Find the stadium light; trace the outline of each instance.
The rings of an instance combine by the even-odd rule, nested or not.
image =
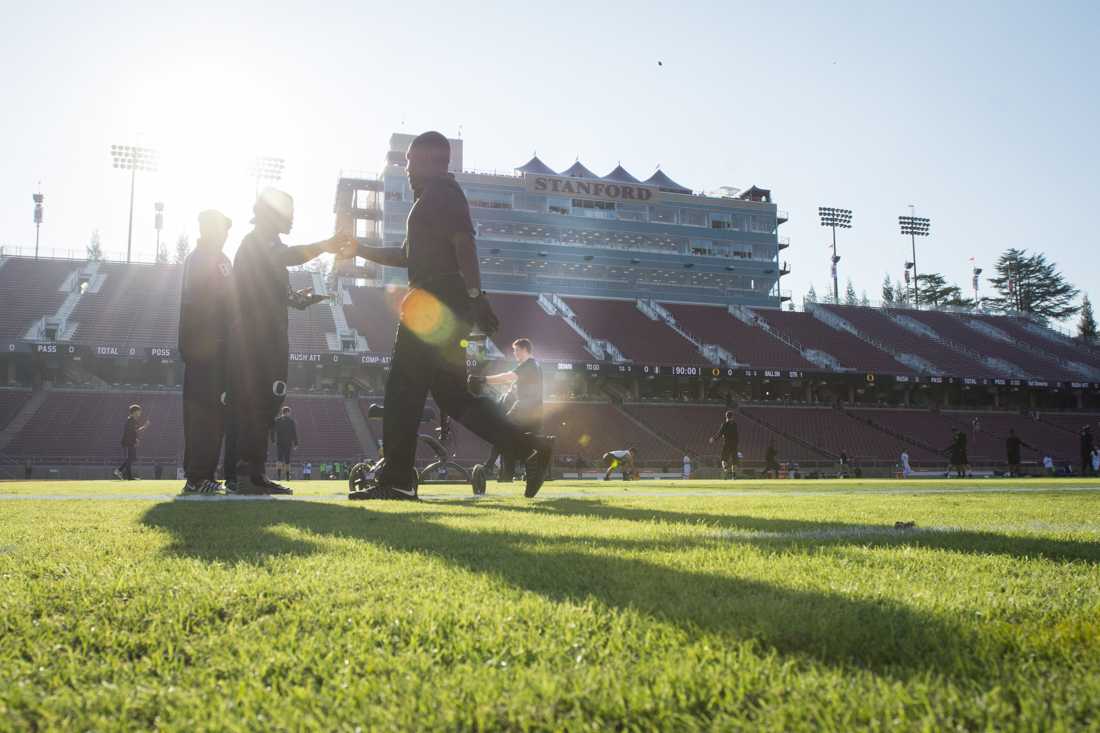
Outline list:
[[[161,233],[163,226],[163,221],[164,203],[159,201],[154,203],[154,209],[155,215],[154,224],[156,232],[156,253],[158,257],[160,253],[160,243]]]
[[[40,192],[32,194],[34,205],[34,221],[36,228],[35,258],[37,261],[39,254],[39,243],[40,227],[43,220],[44,210],[44,195]]]
[[[281,158],[265,156],[258,156],[254,158],[250,171],[255,180],[255,192],[257,197],[261,181],[269,181],[275,183],[281,180],[282,173],[285,166],[285,160]]]
[[[130,204],[127,249],[127,263],[131,262],[132,240],[133,208],[136,172],[157,172],[159,165],[159,151],[148,147],[121,145],[111,145],[112,166],[117,169],[131,171]]]
[[[818,207],[821,226],[832,228],[832,246],[831,271],[834,287],[834,303],[839,305],[839,295],[837,266],[841,258],[837,255],[836,232],[837,227],[845,229],[851,228],[852,210],[832,207]]]
[[[910,206],[911,212],[910,216],[898,216],[901,235],[910,235],[912,247],[913,281],[914,305],[919,306],[919,285],[916,255],[915,250],[915,237],[920,236],[925,237],[929,235],[930,222],[928,218],[912,216],[913,206]]]

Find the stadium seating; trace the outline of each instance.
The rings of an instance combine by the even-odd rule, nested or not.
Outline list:
[[[296,422],[299,444],[292,457],[295,462],[328,460],[357,461],[364,457],[364,450],[360,446],[353,428],[348,418],[342,399],[331,397],[313,397],[291,394],[285,403],[292,408],[292,415]],[[268,458],[274,459],[273,449]]]
[[[606,451],[636,447],[639,453],[638,460],[642,462],[657,461],[679,462],[683,455],[679,449],[668,445],[659,438],[624,415],[615,406],[605,403],[579,403],[558,402],[545,404],[544,423],[546,431],[557,435],[556,451],[559,457],[581,455],[589,465],[596,465]]]
[[[704,457],[717,460],[720,454],[720,444],[709,444],[707,439],[714,434],[724,419],[725,407],[719,406],[685,405],[652,405],[627,403],[625,409],[645,424],[652,426],[682,450],[694,457]],[[790,439],[739,413],[735,419],[738,425],[739,449],[747,463],[762,463],[769,441],[774,441],[780,461],[820,462],[832,460],[824,454]]]
[[[625,357],[635,362],[652,363],[705,365],[709,363],[693,344],[663,322],[652,320],[640,311],[634,301],[567,298],[566,303],[574,311],[578,323],[593,337],[609,341],[622,351]]]
[[[961,315],[960,318],[972,318],[986,323],[1000,330],[1011,337],[1045,351],[1055,358],[1082,363],[1100,369],[1100,354],[1092,349],[1073,344],[1056,338],[1043,338],[1025,326],[1025,322],[1021,318],[977,314],[975,315]]]
[[[525,337],[533,340],[536,356],[544,360],[585,361],[593,358],[585,347],[585,341],[560,316],[547,314],[538,304],[536,296],[504,293],[490,293],[489,298],[492,306],[500,321],[500,328],[493,341],[507,357],[511,355],[510,345],[516,338]]]
[[[807,348],[823,351],[838,360],[841,366],[854,370],[894,374],[913,374],[911,368],[897,361],[889,354],[845,331],[829,327],[809,313],[759,309],[753,311],[757,316],[765,320],[777,330]]]
[[[967,377],[1006,377],[1010,375],[996,373],[983,363],[975,360],[941,343],[900,326],[877,309],[849,306],[824,305],[823,307],[833,312],[876,341],[898,352],[913,354],[931,363],[948,375]],[[910,311],[900,311],[900,315],[910,315]]]
[[[386,354],[391,353],[397,326],[400,303],[406,292],[406,288],[352,287],[347,289],[351,299],[350,303],[344,305],[344,313],[349,327],[356,329],[367,341],[369,352]]]
[[[930,456],[924,451],[878,429],[867,423],[856,420],[843,412],[829,408],[747,407],[741,410],[783,433],[810,444],[834,457],[839,457],[843,451],[856,462],[883,461],[896,461],[906,446],[910,449],[910,457],[914,462]]]
[[[67,297],[69,293],[58,291],[68,276],[78,269],[81,263],[70,260],[37,260],[19,257],[0,258],[0,338],[9,339],[22,338],[35,320],[54,315]]]
[[[83,294],[68,319],[69,328],[75,327],[71,339],[73,343],[89,346],[109,345],[123,348],[175,347],[177,340],[182,267],[175,265],[100,263],[97,274],[105,279],[98,291]]]
[[[985,355],[1001,359],[1021,368],[1030,376],[1036,378],[1044,377],[1071,381],[1080,377],[1062,368],[1055,359],[1040,357],[1032,353],[986,335],[966,325],[960,317],[950,313],[934,311],[903,311],[906,315],[929,326],[944,338],[971,348]]]
[[[719,306],[693,305],[663,303],[664,307],[670,311],[680,326],[704,343],[717,345],[727,350],[742,364],[763,369],[815,369],[815,365],[804,358],[799,351],[782,342],[761,328],[748,325],[729,314],[727,310]]]
[[[31,397],[32,392],[28,390],[12,390],[4,389],[0,391],[0,430],[6,427]]]
[[[325,302],[300,310],[288,307],[288,336],[291,351],[313,353],[328,351],[329,347],[326,334],[337,332],[330,305]],[[296,290],[314,286],[312,275],[309,271],[293,271],[289,273],[291,287]]]

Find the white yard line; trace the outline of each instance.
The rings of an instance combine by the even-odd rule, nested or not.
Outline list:
[[[1100,493],[1100,485],[1084,486],[1067,485],[1054,487],[1000,487],[918,488],[874,488],[815,490],[792,489],[786,490],[762,489],[743,490],[725,489],[665,490],[600,489],[562,492],[544,491],[535,501],[562,499],[607,498],[659,498],[708,497],[712,498],[735,497],[775,497],[798,496],[815,497],[849,495],[1023,494],[1050,493]],[[184,496],[170,493],[156,494],[0,494],[0,501],[171,501],[194,502],[246,501],[346,501],[346,494],[337,494],[278,496]],[[467,494],[421,494],[421,499],[427,501],[488,501],[499,499],[520,498],[520,493],[510,493],[478,495]]]

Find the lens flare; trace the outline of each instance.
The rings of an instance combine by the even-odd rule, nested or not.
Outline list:
[[[403,300],[401,308],[401,323],[422,340],[437,345],[445,343],[454,333],[456,320],[452,311],[435,296],[423,290],[413,289]]]

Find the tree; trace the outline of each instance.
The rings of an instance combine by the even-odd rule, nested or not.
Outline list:
[[[186,259],[190,250],[189,242],[186,234],[180,234],[176,244],[175,261],[178,264],[182,264]]]
[[[847,282],[845,293],[845,304],[851,306],[858,305],[859,303],[855,289],[851,279],[849,278]]]
[[[1088,344],[1096,344],[1098,335],[1097,326],[1089,297],[1085,294],[1080,309],[1080,319],[1078,325],[1078,331],[1077,338],[1081,341]]]
[[[99,230],[95,229],[92,233],[87,248],[87,261],[98,262],[103,260],[103,254]]]
[[[868,307],[872,304],[865,289],[861,294],[860,301],[860,305],[864,307]]]
[[[989,282],[999,294],[999,297],[985,299],[986,304],[993,310],[1004,312],[1016,312],[1032,314],[1043,321],[1065,319],[1078,313],[1081,307],[1073,304],[1080,291],[1065,280],[1055,263],[1048,262],[1043,254],[1028,255],[1027,250],[1011,248],[1000,256],[995,266],[997,276],[989,278]]]
[[[911,301],[911,289],[904,277],[897,279],[894,289],[894,305],[907,306]]]
[[[895,304],[895,290],[894,285],[888,273],[886,273],[882,286],[882,302],[884,306],[889,306]]]
[[[963,297],[961,288],[956,285],[949,285],[943,276],[937,273],[931,273],[918,275],[918,292],[921,303],[934,306],[946,306],[973,307],[975,303],[973,299]]]
[[[811,283],[807,292],[804,297],[804,302],[809,303],[817,303],[818,301],[816,291],[812,283]]]
[[[163,241],[158,241],[155,257],[155,262],[158,264],[165,264],[169,262],[167,244]]]

